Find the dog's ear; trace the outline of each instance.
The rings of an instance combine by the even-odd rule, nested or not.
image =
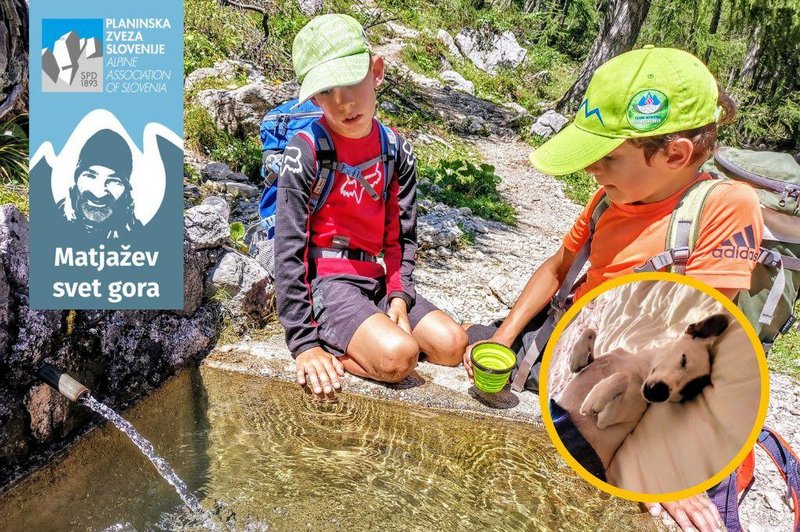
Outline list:
[[[727,328],[729,324],[729,319],[727,315],[723,314],[716,314],[699,322],[691,324],[686,329],[686,334],[696,339],[704,339],[716,337],[722,334]]]

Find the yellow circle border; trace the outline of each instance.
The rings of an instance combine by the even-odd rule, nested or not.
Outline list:
[[[588,292],[582,297],[565,313],[556,326],[549,340],[544,353],[539,376],[539,399],[545,428],[553,444],[570,467],[582,478],[598,489],[615,496],[639,502],[669,502],[690,497],[705,491],[721,482],[734,471],[756,444],[757,440],[766,418],[769,396],[769,376],[765,353],[755,330],[741,310],[729,299],[717,290],[702,282],[684,275],[662,272],[629,274],[606,282]],[[571,455],[562,442],[555,429],[549,407],[548,378],[550,363],[558,340],[576,315],[590,302],[602,294],[623,285],[643,281],[667,281],[690,286],[704,293],[718,302],[741,324],[753,347],[759,367],[761,388],[759,409],[754,426],[746,442],[732,460],[719,472],[706,481],[692,487],[675,492],[650,494],[636,492],[614,486],[601,480],[588,471]]]

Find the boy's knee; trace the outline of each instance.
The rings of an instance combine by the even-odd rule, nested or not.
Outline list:
[[[457,365],[462,361],[463,355],[469,343],[469,338],[467,333],[457,323],[444,327],[435,339],[435,353],[428,353],[429,359],[433,358],[432,362],[445,365]]]
[[[381,360],[379,368],[380,373],[379,379],[388,382],[399,382],[406,378],[416,366],[420,350],[419,346],[415,340],[410,335],[403,335],[395,338],[389,341],[383,346]]]

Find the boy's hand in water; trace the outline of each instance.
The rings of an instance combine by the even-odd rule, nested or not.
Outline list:
[[[393,298],[389,304],[389,308],[386,314],[389,318],[403,330],[409,334],[413,334],[412,333],[408,316],[407,304],[402,298]]]
[[[659,503],[646,503],[649,513],[655,517],[661,514],[662,510],[666,510],[683,531],[715,532],[724,529],[719,513],[713,502],[703,493],[692,497],[671,502]]]
[[[341,391],[341,378],[344,374],[344,367],[338,359],[320,347],[314,347],[298,355],[295,360],[297,369],[297,382],[302,386],[308,385],[312,392],[320,398],[333,395],[337,391]]]

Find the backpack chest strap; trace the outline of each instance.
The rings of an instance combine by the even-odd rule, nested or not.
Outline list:
[[[693,184],[686,190],[676,206],[669,221],[666,239],[665,251],[649,259],[641,266],[634,268],[634,272],[652,272],[659,271],[665,268],[670,268],[674,273],[685,274],[686,265],[690,257],[698,238],[702,214],[705,204],[712,190],[724,181],[716,179],[704,179]]]
[[[382,157],[376,157],[371,160],[356,166],[351,166],[345,163],[339,162],[331,163],[330,168],[343,174],[355,180],[365,189],[372,199],[377,201],[380,197],[363,175],[362,170],[369,168],[377,162],[382,161]]]

